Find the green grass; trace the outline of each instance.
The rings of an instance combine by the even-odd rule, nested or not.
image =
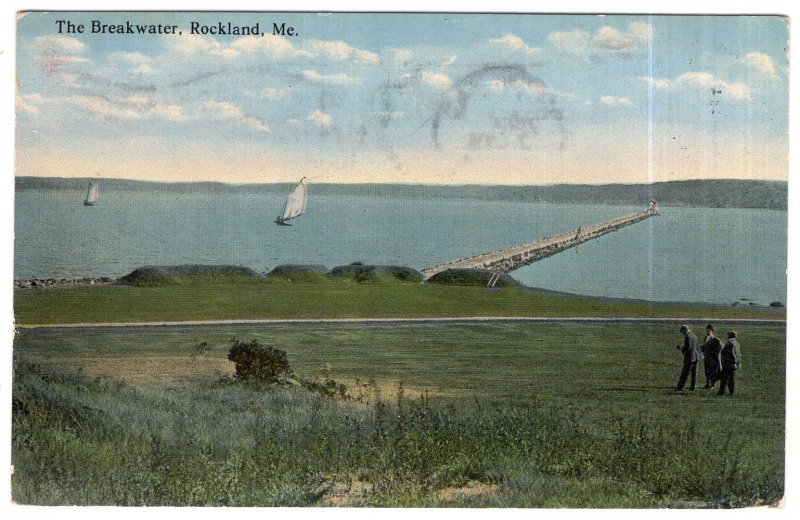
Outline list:
[[[693,304],[661,304],[630,300],[614,300],[557,294],[544,291],[525,291],[514,288],[491,290],[479,287],[443,286],[387,282],[383,277],[380,283],[357,283],[346,280],[325,279],[312,283],[296,283],[283,280],[218,283],[205,283],[152,287],[109,286],[15,290],[14,295],[15,318],[18,324],[130,322],[228,319],[398,317],[528,316],[679,317],[691,316],[784,319],[786,310],[750,306],[728,307]]]
[[[43,504],[342,505],[532,507],[627,507],[740,506],[777,500],[783,494],[785,410],[785,327],[731,323],[741,338],[744,367],[737,375],[737,395],[729,399],[704,390],[681,394],[670,392],[680,370],[679,335],[674,325],[488,323],[420,325],[292,325],[70,330],[64,329],[23,329],[15,340],[13,495],[18,502]],[[234,371],[225,358],[233,335],[286,350],[296,371],[307,378],[332,378],[346,383],[357,400],[333,400],[293,387],[259,391],[235,385],[217,385],[220,376]],[[207,341],[208,349],[199,353],[196,342]]]

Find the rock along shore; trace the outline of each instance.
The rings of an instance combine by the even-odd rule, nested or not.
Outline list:
[[[80,286],[107,285],[115,283],[116,279],[108,277],[91,278],[85,277],[70,277],[72,278],[20,279],[14,279],[14,289],[31,289],[53,287]]]

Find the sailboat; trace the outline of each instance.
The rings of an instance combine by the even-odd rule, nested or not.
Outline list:
[[[99,198],[99,183],[94,182],[90,182],[88,188],[85,200],[84,201],[84,206],[92,206],[96,204]]]
[[[300,216],[305,212],[307,201],[307,188],[305,182],[305,177],[303,177],[295,188],[288,196],[282,215],[277,218],[274,222],[279,225],[284,226],[291,226],[287,221]]]

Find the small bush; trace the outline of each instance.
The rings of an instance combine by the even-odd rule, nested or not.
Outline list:
[[[252,282],[262,279],[255,271],[247,267],[227,265],[166,265],[164,266],[146,266],[138,268],[117,280],[118,284],[145,287],[179,285],[198,283]]]
[[[267,383],[281,382],[292,375],[292,370],[289,364],[287,355],[285,351],[262,345],[255,339],[249,342],[240,341],[234,337],[231,341],[232,345],[227,359],[235,364],[236,375],[239,380],[252,381]]]
[[[332,379],[329,378],[322,382],[314,381],[302,381],[301,384],[310,391],[315,392],[327,397],[334,397],[343,398],[347,396],[347,387],[343,384],[339,383]]]

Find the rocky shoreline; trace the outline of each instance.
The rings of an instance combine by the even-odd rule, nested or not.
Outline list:
[[[85,277],[74,277],[70,278],[22,279],[14,279],[14,289],[31,289],[53,287],[82,286],[107,285],[115,283],[116,279],[108,277],[91,278]]]

